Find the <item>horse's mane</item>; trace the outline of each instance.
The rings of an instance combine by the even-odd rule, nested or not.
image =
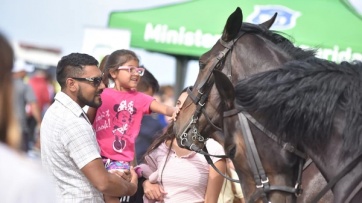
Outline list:
[[[288,53],[293,59],[298,60],[303,60],[311,57],[315,57],[316,50],[312,49],[307,50],[294,46],[294,44],[290,40],[283,36],[283,35],[288,36],[284,33],[276,31],[272,31],[260,25],[258,25],[247,23],[243,23],[242,26],[241,30],[245,31],[249,33],[253,33],[258,34],[269,40],[275,44],[282,50],[286,53]],[[291,38],[290,36],[287,37]]]
[[[344,146],[350,151],[360,150],[362,143],[361,137],[362,129],[362,62],[349,63],[345,62],[338,64],[324,60],[315,58],[311,58],[304,61],[294,61],[288,62],[279,69],[272,70],[254,75],[249,78],[240,81],[236,86],[236,100],[237,104],[242,106],[249,112],[255,115],[261,122],[265,123],[267,128],[279,135],[280,139],[296,144],[301,143],[307,144],[314,150],[322,149],[326,142],[331,137],[331,133],[336,132],[333,126],[333,121],[336,116],[344,120],[345,126],[343,130],[344,142]]]

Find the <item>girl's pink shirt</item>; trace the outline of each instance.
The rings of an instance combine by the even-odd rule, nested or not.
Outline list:
[[[108,158],[112,160],[131,162],[134,158],[135,140],[139,133],[143,114],[150,114],[150,105],[154,98],[141,92],[133,91],[123,92],[125,91],[118,91],[111,88],[105,88],[101,95],[102,105],[97,110],[96,116],[93,125],[96,132],[97,140],[101,150],[101,156]]]

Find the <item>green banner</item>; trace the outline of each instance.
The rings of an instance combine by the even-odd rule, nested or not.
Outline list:
[[[278,17],[272,28],[285,33],[292,37],[294,42],[299,46],[320,48],[317,56],[335,61],[348,60],[362,60],[362,18],[355,12],[361,8],[351,9],[351,3],[345,3],[349,0],[259,0],[248,1],[225,0],[194,0],[183,3],[145,10],[126,12],[112,12],[109,19],[109,27],[127,29],[131,30],[131,46],[148,50],[175,55],[200,56],[211,48],[219,38],[228,17],[238,6],[243,10],[243,21],[255,23],[260,23],[270,18],[277,11]]]

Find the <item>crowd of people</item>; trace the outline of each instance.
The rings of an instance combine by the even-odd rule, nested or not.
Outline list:
[[[33,72],[31,65],[21,62],[13,65],[14,57],[11,48],[5,38],[0,36],[1,93],[0,109],[2,113],[0,117],[1,142],[0,146],[1,160],[8,163],[22,164],[15,169],[26,172],[27,178],[16,178],[13,187],[5,189],[5,184],[0,184],[1,192],[10,191],[5,202],[119,202],[131,202],[135,203],[148,202],[243,202],[240,185],[231,183],[213,169],[202,155],[179,147],[176,142],[175,135],[172,131],[174,122],[187,96],[186,88],[179,96],[175,104],[172,86],[160,87],[156,78],[144,67],[140,65],[140,61],[134,51],[122,49],[117,50],[104,57],[100,64],[93,56],[81,53],[73,53],[63,56],[56,67],[56,80],[60,87],[60,91],[56,92],[49,76],[43,70],[37,70],[25,83],[24,78],[27,72]],[[231,174],[233,173],[231,160],[213,157],[212,161],[221,172]],[[210,139],[205,143],[211,154],[224,154],[223,146],[215,140]],[[1,180],[10,179],[17,173],[12,166],[8,168],[1,165],[0,170]],[[24,154],[35,150],[40,151],[41,165],[26,159]],[[11,105],[18,105],[14,109]],[[15,89],[13,95],[11,89]]]

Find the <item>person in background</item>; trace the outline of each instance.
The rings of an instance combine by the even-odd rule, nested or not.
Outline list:
[[[135,144],[137,163],[140,163],[147,149],[151,144],[158,134],[162,133],[164,126],[160,122],[158,118],[158,114],[152,113],[148,115],[143,115],[141,123],[141,126],[139,134],[136,139],[136,144]],[[155,93],[159,91],[159,85],[157,80],[152,73],[145,68],[144,74],[141,78],[137,86],[137,90],[146,94],[153,97]],[[144,196],[142,184],[145,179],[141,176],[138,181],[138,189],[134,197],[131,198],[133,203],[143,203],[143,194]],[[143,66],[140,67],[144,68]]]
[[[104,56],[100,63],[99,67],[102,73],[104,74],[106,62],[109,56],[110,55],[105,55],[107,56]],[[110,80],[108,78],[104,77],[103,78],[103,82],[107,88],[108,86],[109,88],[110,83],[109,85]]]
[[[32,87],[24,82],[24,79],[28,72],[34,72],[34,66],[25,63],[25,61],[20,60],[16,60],[13,70],[14,95],[15,108],[17,119],[21,126],[22,136],[22,150],[27,153],[31,147],[31,146],[34,141],[34,134],[31,132],[34,132],[30,127],[27,122],[27,114],[26,110],[27,104],[32,110],[32,115],[36,122],[35,128],[38,129],[40,128],[41,120],[41,111],[40,111],[36,96]]]
[[[40,132],[41,136],[41,157],[43,165],[51,175],[56,184],[57,194],[61,202],[95,202],[100,203],[104,202],[103,194],[115,197],[129,195],[133,195],[137,189],[137,175],[132,168],[123,172],[119,171],[107,172],[104,166],[101,158],[94,131],[91,124],[82,108],[86,105],[95,108],[99,107],[102,103],[101,94],[105,86],[102,81],[102,74],[98,67],[98,61],[90,55],[78,53],[73,53],[62,57],[57,66],[56,75],[57,79],[62,91],[56,94],[54,103],[49,107],[44,116]]]
[[[137,163],[140,163],[147,149],[152,143],[158,134],[162,133],[164,127],[161,123],[158,118],[158,114],[152,113],[153,114],[144,115],[142,118],[140,131],[138,136],[136,140],[136,151]],[[152,73],[145,69],[144,75],[141,77],[139,82],[137,86],[137,90],[146,94],[153,97],[155,93],[159,91],[159,85],[157,80]]]
[[[50,93],[48,89],[48,83],[49,85],[48,79],[48,75],[46,71],[47,70],[40,69],[36,69],[33,74],[30,78],[28,82],[28,83],[32,88],[34,91],[41,113],[42,116],[50,105],[51,101],[50,97]]]
[[[145,156],[145,163],[139,165],[141,172],[146,179],[143,184],[144,190],[144,202],[190,202],[201,203],[205,202],[210,203],[216,203],[217,201],[223,184],[224,178],[209,165],[203,155],[178,147],[175,135],[173,132],[173,121],[168,127],[166,132],[156,139],[148,149]],[[210,154],[225,155],[222,145],[211,138],[206,141],[206,146]],[[226,169],[226,163],[225,159],[211,157],[214,164],[221,172],[225,173]],[[180,109],[188,95],[185,88],[177,100],[176,104]]]
[[[45,112],[50,105],[52,101],[50,95],[53,94],[49,91],[49,87],[48,74],[45,69],[35,69],[34,74],[29,78],[28,83],[32,88],[34,91],[39,109],[41,113],[41,120]],[[37,120],[33,114],[34,110],[31,106],[29,109],[29,115],[27,119],[27,125],[28,125],[30,129],[30,133],[32,136],[32,140],[34,144],[28,153],[29,156],[35,158],[40,158],[40,139],[39,130],[40,130],[37,126]]]
[[[8,203],[42,203],[57,202],[54,189],[54,186],[44,172],[40,165],[33,161],[28,159],[20,150],[21,130],[14,113],[13,106],[13,83],[12,72],[14,56],[13,51],[9,43],[4,36],[0,33],[0,115],[0,196],[1,202]]]
[[[177,109],[171,106],[167,106],[154,100],[154,98],[136,90],[140,78],[144,73],[144,69],[139,67],[139,60],[134,52],[122,49],[114,51],[108,58],[105,66],[104,77],[111,79],[115,84],[113,88],[106,88],[102,93],[101,98],[103,102],[101,106],[97,108],[89,108],[88,115],[89,116],[97,135],[97,140],[100,147],[102,156],[107,170],[127,170],[131,165],[135,165],[135,142],[139,132],[143,115],[153,112],[164,114],[175,118],[177,113]],[[118,199],[105,196],[106,202],[119,202]],[[130,202],[129,197],[123,197],[122,202]]]
[[[162,86],[161,86],[159,91],[157,94],[157,96],[161,102],[167,105],[172,105],[175,103],[175,99],[174,90],[173,86],[169,85],[164,85]],[[165,127],[170,123],[171,119],[164,115],[160,114],[159,113],[158,118],[161,124]]]

